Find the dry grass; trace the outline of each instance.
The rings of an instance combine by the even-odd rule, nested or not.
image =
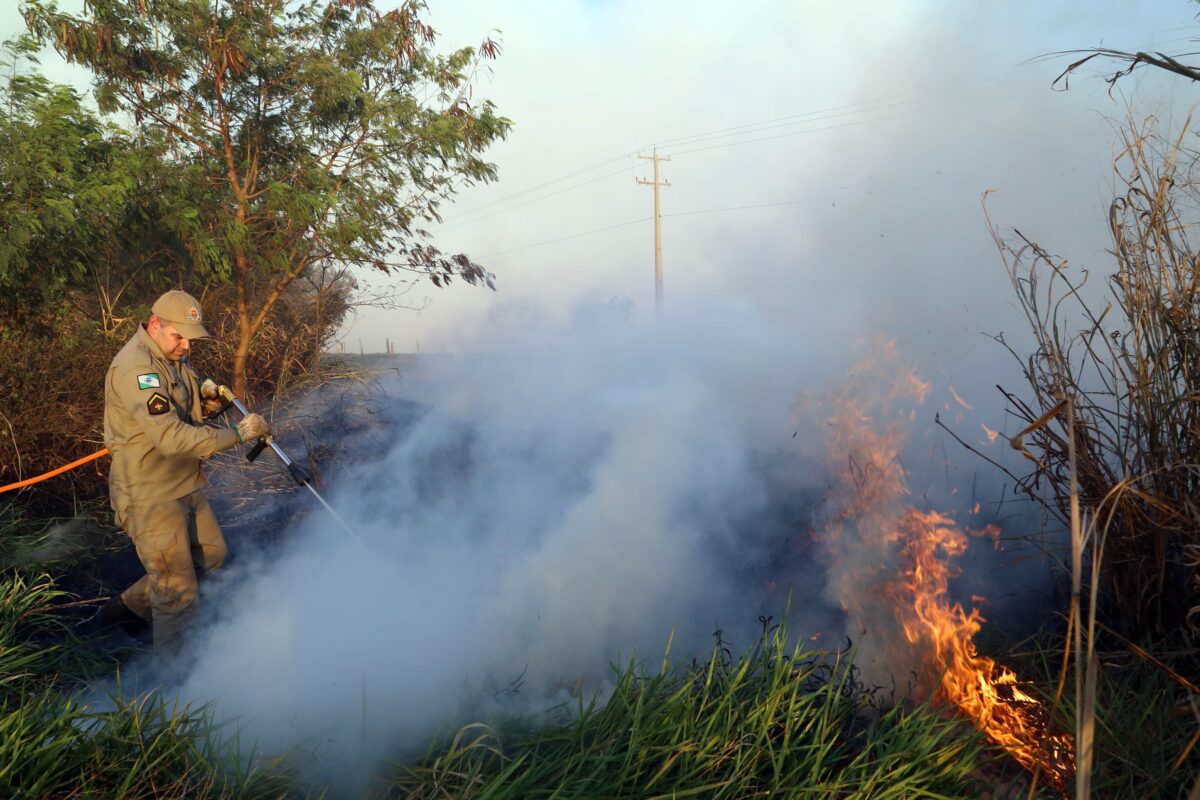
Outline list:
[[[1032,398],[1001,389],[1026,427],[1011,441],[1034,465],[1017,486],[1046,505],[1070,533],[1071,596],[1065,650],[1059,669],[1059,690],[1073,677],[1070,703],[1075,719],[1077,775],[1074,796],[1079,800],[1091,797],[1094,778],[1111,788],[1122,768],[1123,748],[1097,745],[1115,730],[1137,727],[1167,690],[1103,706],[1104,654],[1097,641],[1102,629],[1111,635],[1109,653],[1127,651],[1178,684],[1178,672],[1130,640],[1153,640],[1188,672],[1197,664],[1193,625],[1200,611],[1195,599],[1200,552],[1200,262],[1188,236],[1200,219],[1195,171],[1200,159],[1189,147],[1190,125],[1169,139],[1157,133],[1153,121],[1124,128],[1123,147],[1113,165],[1118,190],[1108,215],[1117,269],[1102,287],[1088,285],[1088,272],[1071,267],[1019,233],[1009,241],[991,227],[1035,343],[1027,358],[999,339],[1021,361]],[[1189,763],[1200,734],[1200,714],[1192,725],[1155,722],[1176,732],[1168,740],[1183,752],[1135,785],[1181,783],[1180,770]],[[1197,709],[1195,692],[1183,681],[1189,703]]]
[[[1110,219],[1117,269],[1100,292],[1087,285],[1088,273],[1071,267],[1019,233],[1008,242],[992,229],[1036,344],[1031,354],[1021,359],[1032,399],[1005,391],[1014,411],[1030,425],[1027,440],[1017,441],[1036,466],[1019,480],[1019,487],[1035,497],[1044,499],[1066,527],[1070,525],[1074,481],[1082,505],[1103,514],[1103,570],[1097,573],[1104,606],[1115,613],[1114,622],[1126,629],[1180,635],[1191,607],[1200,547],[1200,271],[1187,234],[1196,220],[1195,154],[1184,147],[1185,135],[1164,141],[1148,126],[1126,128],[1124,147],[1114,165],[1120,191],[1111,206]],[[1037,424],[1048,410],[1059,424]],[[1065,400],[1074,413],[1073,426],[1067,425]]]

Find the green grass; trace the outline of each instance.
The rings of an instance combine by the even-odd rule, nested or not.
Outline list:
[[[666,659],[653,671],[632,662],[614,672],[611,695],[566,707],[468,725],[432,743],[423,757],[383,766],[368,793],[371,797],[452,798],[638,798],[669,797],[940,798],[1022,796],[1027,776],[981,742],[973,730],[953,713],[891,699],[862,686],[846,654],[811,652],[789,646],[781,629],[736,659],[718,642],[709,658],[674,669]],[[289,760],[241,756],[235,732],[215,727],[207,708],[190,709],[154,694],[87,707],[71,695],[85,680],[113,673],[114,663],[88,655],[55,606],[73,599],[55,588],[48,575],[0,575],[0,797],[43,798],[78,797],[298,798],[322,795],[323,787],[302,784]],[[997,794],[997,781],[1009,788]]]
[[[72,598],[57,590],[47,575],[8,574],[0,578],[0,797],[31,798],[91,797],[96,798],[266,798],[302,796],[282,769],[256,769],[252,759],[238,759],[236,745],[213,726],[206,709],[190,710],[152,694],[129,700],[114,699],[111,707],[98,711],[71,699],[70,692],[88,678],[112,669],[113,663],[88,655],[63,619],[52,608]]]
[[[382,766],[372,780],[371,798],[602,798],[705,797],[890,798],[1027,797],[1028,775],[978,736],[958,714],[864,688],[847,654],[808,651],[789,645],[781,628],[737,658],[719,642],[707,659],[672,667],[667,658],[653,668],[633,662],[613,669],[610,694],[574,705],[469,724],[434,739],[422,756]],[[185,708],[155,693],[89,707],[73,697],[87,682],[115,675],[115,659],[91,655],[60,608],[76,599],[58,589],[49,574],[10,568],[0,570],[0,797],[41,798],[78,797],[298,798],[322,795],[323,787],[306,785],[296,777],[304,758],[258,758],[239,746],[236,731],[216,727],[207,708]],[[1095,797],[1186,797],[1200,764],[1193,738],[1200,728],[1186,689],[1163,668],[1110,640],[1098,688]],[[1047,637],[1015,644],[991,640],[988,650],[1052,697],[1061,661],[1061,642]],[[1163,657],[1183,677],[1197,674],[1195,653]],[[1059,726],[1068,731],[1073,712],[1069,690],[1059,704]],[[0,527],[0,536],[13,531],[15,540],[37,535],[37,526]],[[1044,786],[1037,797],[1055,796]]]
[[[991,758],[976,734],[959,720],[925,705],[885,704],[856,681],[853,666],[835,653],[807,653],[787,646],[785,634],[779,629],[758,647],[734,660],[719,645],[709,660],[678,671],[664,666],[651,675],[633,663],[615,673],[615,688],[606,703],[579,703],[568,721],[545,726],[531,725],[528,719],[505,719],[490,726],[470,725],[433,747],[418,764],[397,765],[381,796],[417,798],[738,798],[761,797],[846,798],[971,798],[993,790],[996,774],[986,775]]]

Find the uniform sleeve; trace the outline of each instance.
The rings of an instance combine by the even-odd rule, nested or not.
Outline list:
[[[182,421],[169,401],[169,394],[165,387],[141,387],[139,376],[157,372],[151,364],[143,366],[112,370],[109,374],[112,394],[133,421],[136,427],[145,433],[156,450],[167,456],[189,456],[205,458],[237,444],[239,440],[234,429],[202,427]]]

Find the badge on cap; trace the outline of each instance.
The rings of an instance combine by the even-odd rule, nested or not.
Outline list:
[[[148,389],[161,387],[160,379],[157,373],[142,374],[137,376],[138,385],[140,390],[144,390]]]
[[[159,392],[154,392],[147,401],[148,410],[150,415],[160,415],[168,412],[170,408],[169,401],[164,395]]]
[[[201,315],[200,311],[197,307],[193,306],[188,309],[187,316],[187,320],[190,322],[199,322],[201,319]]]

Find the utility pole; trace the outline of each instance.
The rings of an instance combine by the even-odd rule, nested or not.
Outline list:
[[[654,177],[652,181],[636,179],[638,184],[654,186],[654,221],[655,243],[655,303],[656,321],[660,321],[663,313],[663,261],[662,254],[660,186],[671,186],[669,182],[660,180],[660,170],[659,165],[661,161],[671,161],[670,157],[658,155],[655,147],[651,156],[638,154],[640,159],[652,160],[654,164]]]

